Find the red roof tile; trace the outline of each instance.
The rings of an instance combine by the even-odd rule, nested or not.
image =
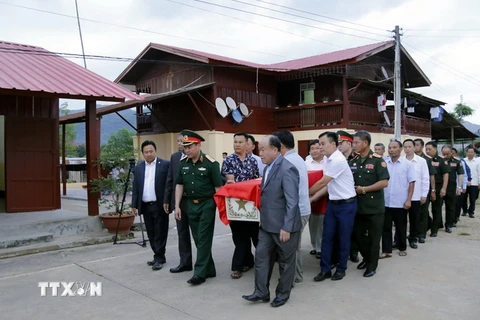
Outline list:
[[[54,93],[63,98],[75,97],[90,98],[94,98],[97,100],[123,101],[125,98],[130,99],[139,99],[137,95],[119,85],[104,78],[64,58],[39,47],[12,43],[0,41],[0,89],[11,89],[38,92]]]

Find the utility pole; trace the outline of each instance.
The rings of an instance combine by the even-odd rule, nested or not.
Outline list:
[[[401,66],[400,59],[401,55],[400,42],[400,29],[398,25],[394,29],[395,37],[395,52],[394,75],[394,109],[395,113],[394,126],[394,131],[395,139],[401,140],[401,111],[402,107],[401,100]]]

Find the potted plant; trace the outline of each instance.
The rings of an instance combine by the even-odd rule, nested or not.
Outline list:
[[[322,102],[325,103],[329,102],[329,97],[328,96],[324,96],[322,99]]]
[[[106,145],[102,146],[101,150],[101,154],[95,163],[101,168],[103,172],[109,172],[98,179],[92,179],[91,182],[92,187],[90,192],[96,192],[100,193],[100,198],[99,203],[104,206],[110,211],[100,214],[100,218],[110,234],[115,234],[119,218],[120,222],[118,234],[124,234],[129,232],[134,222],[135,217],[130,210],[131,206],[129,202],[122,203],[125,187],[128,195],[132,189],[133,174],[128,175],[130,165],[128,160],[134,157],[134,152],[132,134],[126,129],[122,129],[116,133],[111,135]]]

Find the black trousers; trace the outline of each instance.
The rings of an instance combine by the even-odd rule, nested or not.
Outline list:
[[[407,211],[403,208],[395,208],[385,207],[385,216],[383,229],[382,240],[382,253],[392,253],[392,222],[395,224],[396,232],[398,238],[397,242],[397,246],[400,251],[405,251],[407,247],[406,233],[407,225]]]
[[[478,186],[467,186],[467,190],[464,196],[463,203],[462,209],[463,207],[463,212],[472,215],[474,215],[475,209],[475,203],[478,197],[479,191],[479,190]]]
[[[232,232],[232,237],[235,247],[235,248],[232,260],[232,265],[231,270],[241,272],[245,266],[252,268],[254,265],[254,257],[252,253],[251,246],[257,247],[258,242],[259,226],[259,222],[235,221],[231,221],[230,225]]]
[[[385,214],[365,214],[357,213],[355,219],[353,236],[355,236],[355,241],[363,258],[363,261],[367,263],[367,271],[374,271],[378,268],[378,263],[380,247],[380,243],[383,231]]]
[[[429,214],[430,199],[430,195],[428,195],[427,198],[426,202],[420,206],[419,223],[418,234],[418,238],[426,238],[427,231],[429,230],[432,224],[432,219]]]
[[[420,201],[411,201],[411,206],[409,210],[408,209],[409,229],[409,234],[408,238],[409,242],[415,242],[418,240],[420,232],[420,216],[421,206]]]
[[[161,263],[166,263],[165,252],[166,244],[168,235],[169,221],[169,215],[164,211],[162,206],[156,202],[152,203],[146,203],[142,202],[141,213],[143,214],[147,233],[152,250],[154,253],[154,260]]]
[[[432,202],[432,215],[433,219],[431,228],[431,232],[433,233],[437,233],[439,229],[443,227],[442,214],[442,207],[444,199],[440,197],[440,193],[441,185],[436,185],[436,200]]]
[[[192,251],[190,231],[189,222],[187,211],[187,206],[183,199],[180,206],[181,210],[181,220],[176,220],[177,231],[178,237],[178,246],[180,261],[179,265],[181,266],[192,267]]]
[[[456,197],[457,199],[456,193],[456,189],[452,188],[447,188],[447,191],[445,197],[443,198],[445,203],[445,227],[453,227],[453,225],[455,221],[455,213]],[[440,222],[441,220],[441,215],[440,217]]]
[[[456,196],[455,211],[455,216],[454,223],[455,223],[459,220],[460,214],[461,213],[464,200],[465,196],[466,198],[466,193],[462,193],[458,196]]]

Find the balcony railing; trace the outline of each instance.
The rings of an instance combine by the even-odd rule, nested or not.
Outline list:
[[[137,114],[137,131],[140,132],[147,132],[152,131],[152,117],[151,113],[144,113],[140,114]]]
[[[343,103],[339,100],[334,102],[322,103],[303,106],[294,106],[274,110],[276,122],[278,128],[284,128],[307,129],[312,127],[340,125],[343,119]]]
[[[414,135],[424,135],[431,136],[431,120],[429,119],[424,119],[411,116],[406,116],[405,119],[405,124],[404,126],[406,130],[406,133]]]

